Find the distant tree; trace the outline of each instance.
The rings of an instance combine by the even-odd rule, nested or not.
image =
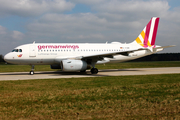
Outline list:
[[[5,62],[4,59],[3,55],[0,55],[0,62]]]
[[[157,53],[159,54],[154,54],[147,56],[137,59],[131,61],[180,61],[180,53]]]

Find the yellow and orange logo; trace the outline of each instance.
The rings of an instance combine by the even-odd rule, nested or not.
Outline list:
[[[22,57],[22,54],[16,56],[21,57]]]

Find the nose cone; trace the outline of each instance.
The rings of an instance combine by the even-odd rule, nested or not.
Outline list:
[[[4,59],[7,63],[8,58],[8,54],[7,53],[4,57]]]
[[[4,57],[4,59],[6,62],[10,62],[11,58],[12,60],[12,54],[11,56],[9,52],[8,55],[7,53]]]

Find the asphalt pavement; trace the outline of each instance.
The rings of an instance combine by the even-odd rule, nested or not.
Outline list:
[[[99,73],[95,75],[93,73],[93,76],[89,70],[85,73],[75,72],[69,72],[55,71],[57,72],[51,71],[42,72],[40,71],[35,71],[35,74],[30,76],[28,72],[14,72],[0,73],[0,81],[13,80],[24,80],[41,79],[48,79],[65,78],[74,78],[91,77],[96,77],[113,76],[120,76],[137,75],[147,75],[164,74],[175,74],[173,73],[179,74],[180,72],[180,67],[164,67],[160,68],[138,68],[120,69],[115,69],[99,70]]]

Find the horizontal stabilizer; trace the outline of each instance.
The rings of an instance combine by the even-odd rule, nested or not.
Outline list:
[[[155,49],[162,49],[171,47],[175,47],[177,45],[171,45],[167,46],[163,46],[154,48]]]

